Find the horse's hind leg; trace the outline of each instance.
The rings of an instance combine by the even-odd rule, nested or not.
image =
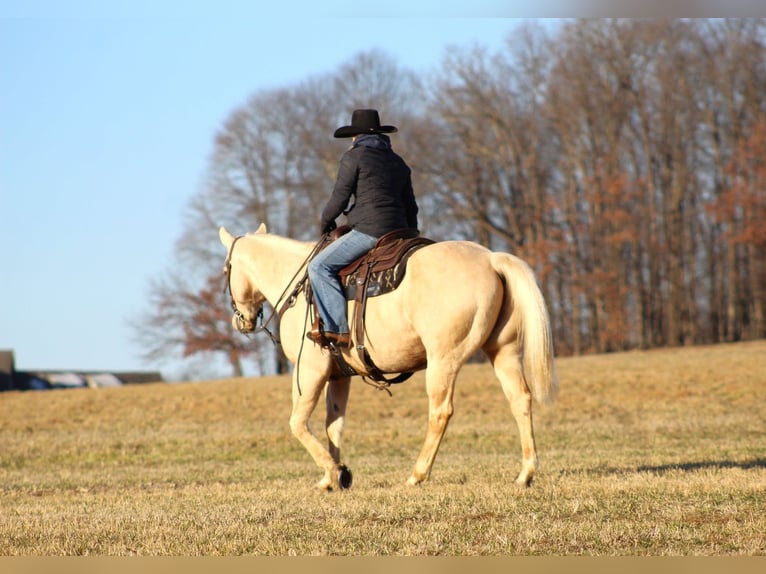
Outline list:
[[[324,376],[320,373],[310,373],[305,370],[300,369],[300,380],[297,379],[299,370],[296,366],[293,376],[293,406],[290,421],[290,427],[293,434],[310,454],[318,466],[325,471],[324,476],[317,486],[324,490],[331,490],[338,486],[338,478],[339,466],[330,453],[311,432],[308,425],[309,419],[317,404],[325,386]]]
[[[493,353],[488,353],[497,377],[500,381],[505,395],[508,400],[519,430],[522,452],[522,469],[516,480],[517,484],[527,486],[531,484],[538,465],[538,460],[533,430],[532,413],[532,399],[531,394],[524,379],[520,356],[514,345],[507,345]]]
[[[328,385],[326,395],[326,431],[328,439],[328,448],[331,455],[336,464],[340,464],[341,456],[341,441],[342,435],[345,425],[345,415],[350,389],[350,377],[331,379]]]
[[[425,441],[415,464],[412,474],[408,480],[408,484],[415,485],[428,479],[439,447],[453,412],[453,398],[454,388],[457,372],[453,369],[437,362],[429,360],[426,372],[426,384],[429,403],[428,428]]]

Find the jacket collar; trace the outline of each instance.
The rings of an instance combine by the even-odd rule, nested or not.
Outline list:
[[[356,137],[352,147],[358,147],[360,146],[378,149],[391,149],[391,145],[390,138],[383,134],[364,134]]]

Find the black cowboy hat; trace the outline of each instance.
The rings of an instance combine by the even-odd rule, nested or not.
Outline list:
[[[339,127],[334,133],[334,138],[344,138],[351,137],[362,134],[385,133],[393,133],[398,131],[397,127],[390,125],[381,125],[380,122],[378,111],[374,109],[358,109],[353,111],[352,116],[351,125]]]

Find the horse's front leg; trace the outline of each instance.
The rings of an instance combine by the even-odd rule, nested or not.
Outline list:
[[[352,480],[351,472],[341,462],[341,448],[342,434],[345,428],[345,416],[350,390],[350,376],[337,379],[331,379],[327,386],[326,399],[326,432],[328,440],[328,449],[337,466],[337,470],[331,477],[326,473],[322,483],[331,482],[333,488],[336,482],[342,489],[350,488]]]
[[[342,434],[345,427],[345,415],[350,389],[350,377],[331,379],[327,387],[326,398],[326,431],[328,439],[328,449],[336,464],[340,464],[341,460],[341,446]]]
[[[330,453],[311,432],[309,428],[309,420],[325,387],[328,373],[325,371],[296,367],[293,373],[292,410],[290,421],[290,427],[293,434],[310,454],[318,466],[325,471],[324,478],[316,485],[323,490],[331,490],[338,487],[338,478],[341,468]]]

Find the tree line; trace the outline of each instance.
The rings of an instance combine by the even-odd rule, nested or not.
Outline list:
[[[331,139],[334,128],[347,122],[353,108],[376,107],[386,122],[401,127],[392,143],[411,165],[420,209],[421,233],[436,239],[467,239],[521,256],[534,267],[549,306],[558,355],[743,340],[766,337],[766,164],[766,47],[762,19],[738,20],[584,20],[567,22],[553,32],[533,23],[510,31],[504,49],[492,53],[480,46],[448,51],[439,70],[420,77],[380,51],[358,54],[338,70],[286,88],[257,92],[228,116],[216,135],[203,187],[190,201],[173,269],[150,285],[149,308],[133,329],[147,359],[218,353],[241,375],[243,359],[253,360],[258,374],[284,370],[284,360],[266,337],[246,339],[230,329],[230,311],[221,295],[220,270],[223,258],[216,231],[221,224],[241,234],[263,222],[275,233],[308,240],[318,239],[318,213],[329,195],[345,142]]]

